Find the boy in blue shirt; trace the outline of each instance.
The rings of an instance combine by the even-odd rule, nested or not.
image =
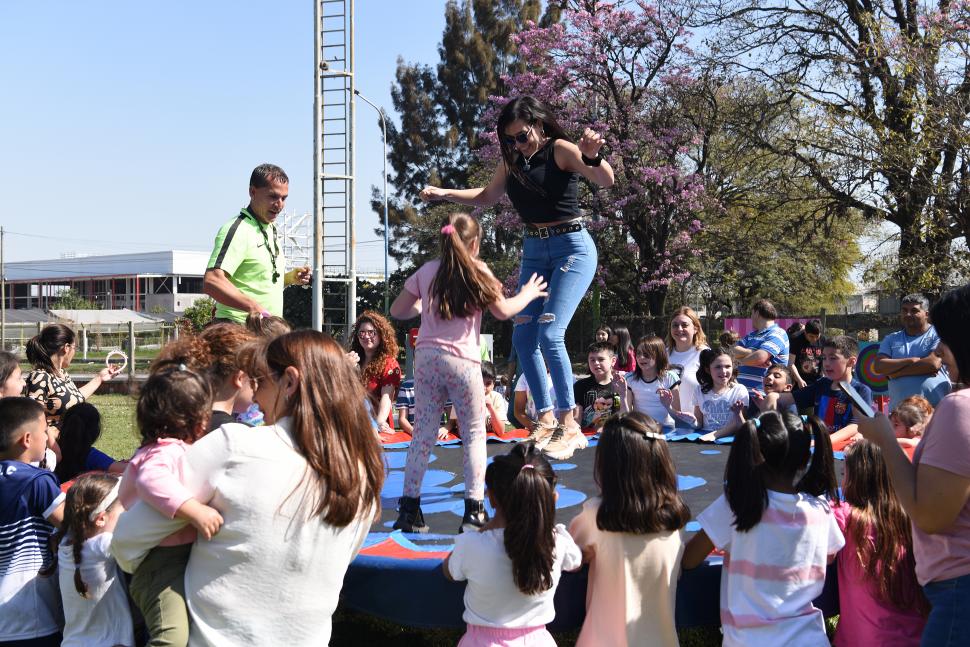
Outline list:
[[[53,557],[49,543],[50,537],[63,518],[64,497],[54,473],[29,465],[44,458],[48,442],[47,424],[43,406],[34,400],[23,397],[0,398],[0,609],[0,644],[28,642],[31,646],[61,645],[61,607],[56,572],[46,575],[40,573],[51,568]]]
[[[855,413],[851,402],[848,397],[838,386],[839,381],[849,382],[869,405],[874,408],[870,389],[855,378],[854,371],[858,355],[858,343],[853,338],[846,336],[838,336],[824,341],[822,352],[822,376],[814,383],[802,389],[777,395],[776,407],[780,410],[794,404],[800,409],[813,407],[814,412],[828,427],[833,445],[852,437],[857,433],[857,427],[853,420]]]

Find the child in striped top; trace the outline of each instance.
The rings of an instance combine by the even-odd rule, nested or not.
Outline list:
[[[823,590],[827,567],[845,542],[828,501],[837,500],[834,463],[827,431],[818,417],[800,417],[789,412],[768,411],[742,425],[734,438],[725,473],[725,492],[697,518],[702,528],[688,543],[682,564],[685,569],[698,566],[715,546],[725,552],[721,583],[720,610],[725,645],[784,645],[788,647],[829,646],[822,614],[812,603]]]

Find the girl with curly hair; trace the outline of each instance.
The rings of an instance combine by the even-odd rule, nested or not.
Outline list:
[[[358,365],[367,392],[371,400],[381,433],[393,433],[393,406],[402,378],[401,369],[397,359],[399,349],[394,328],[385,317],[374,311],[367,310],[359,315],[352,329],[349,358]]]

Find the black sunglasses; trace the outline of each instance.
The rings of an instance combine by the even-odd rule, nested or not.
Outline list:
[[[534,127],[534,124],[527,129],[513,136],[503,136],[503,142],[508,146],[514,146],[516,143],[523,144],[528,141],[529,135]]]

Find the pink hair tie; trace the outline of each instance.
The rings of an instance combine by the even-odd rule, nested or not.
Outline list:
[[[450,235],[456,232],[455,227],[450,223],[443,226],[440,230],[442,234]]]
[[[520,469],[520,471],[522,471],[528,469],[535,469],[535,465],[529,463],[525,463]]]

